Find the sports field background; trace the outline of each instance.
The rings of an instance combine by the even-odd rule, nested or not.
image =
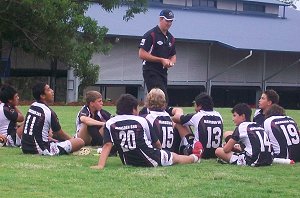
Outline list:
[[[95,165],[98,161],[98,157],[95,150],[89,156],[76,156],[72,155],[53,157],[49,157],[34,155],[24,155],[19,148],[0,148],[0,197],[140,197],[178,197],[182,198],[189,197],[292,197],[300,197],[300,163],[293,165],[280,165],[276,164],[269,167],[239,167],[231,165],[226,165],[218,164],[215,159],[209,160],[202,160],[200,164],[178,165],[170,167],[146,168],[140,168],[125,166],[122,165],[119,157],[110,157],[104,170],[99,171],[90,169],[90,165]],[[53,106],[52,108],[56,111],[63,129],[70,134],[73,134],[75,130],[75,118],[81,106]],[[224,121],[224,130],[231,130],[234,128],[229,108],[215,108],[222,114]],[[292,110],[287,110],[287,114],[291,116],[300,124],[300,111]],[[111,113],[115,114],[115,107],[104,107]],[[185,113],[189,113],[193,112],[193,107],[184,109]],[[25,114],[29,106],[22,106],[21,110]]]

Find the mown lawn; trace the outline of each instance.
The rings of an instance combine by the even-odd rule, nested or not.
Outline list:
[[[95,165],[98,160],[95,149],[89,156],[76,156],[72,155],[55,157],[45,157],[34,155],[24,155],[19,148],[0,148],[0,197],[148,197],[257,197],[300,197],[300,191],[299,185],[300,175],[300,162],[293,166],[287,165],[280,165],[276,164],[269,167],[261,167],[257,168],[249,167],[240,167],[229,165],[223,165],[216,162],[216,160],[202,160],[200,164],[178,165],[170,167],[146,168],[127,167],[122,165],[118,157],[110,157],[105,170],[99,171],[90,169],[90,165]],[[54,106],[53,108],[57,113],[63,129],[72,135],[75,130],[75,118],[80,107],[62,106]],[[232,130],[234,126],[232,125],[230,109],[226,108],[217,108],[221,113],[223,117],[225,130]],[[294,118],[299,124],[300,120],[300,111],[288,110],[287,113]],[[114,114],[114,107],[104,107],[104,108]],[[185,113],[192,112],[194,108],[184,108]],[[25,113],[29,106],[22,106],[21,109]]]

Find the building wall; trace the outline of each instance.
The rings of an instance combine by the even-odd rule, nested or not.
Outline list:
[[[259,51],[253,51],[251,56],[248,59],[240,61],[250,54],[250,50],[244,50],[234,49],[215,43],[205,43],[195,42],[177,41],[176,45],[177,55],[177,62],[175,66],[169,70],[168,77],[170,87],[195,86],[205,86],[207,79],[211,79],[211,86],[232,86],[263,87],[263,80],[290,65],[300,58],[300,53],[265,52]],[[138,49],[139,39],[121,39],[118,43],[114,44],[112,51],[107,55],[94,55],[93,62],[101,65],[99,79],[96,84],[107,86],[107,90],[109,93],[113,85],[125,86],[123,85],[134,85],[143,86],[142,69],[141,61],[138,57]],[[266,86],[299,86],[300,82],[300,68],[298,62],[298,67],[294,66],[266,81]],[[125,91],[125,89],[118,89],[121,91]]]
[[[224,1],[221,0],[217,1],[217,7],[218,9],[231,10],[235,11],[236,9],[236,2],[232,1]]]

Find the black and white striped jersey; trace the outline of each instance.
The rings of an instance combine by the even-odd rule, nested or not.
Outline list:
[[[111,118],[111,114],[108,112],[102,109],[95,114],[93,116],[88,106],[86,105],[84,105],[78,113],[76,119],[76,132],[78,132],[81,126],[82,122],[80,121],[80,117],[83,116],[89,117],[94,119],[98,121],[105,122],[109,119]],[[102,127],[98,127],[99,129]]]
[[[216,157],[215,152],[216,148],[220,147],[222,146],[223,130],[223,121],[222,117],[220,113],[216,111],[206,111],[200,110],[199,112],[191,114],[189,114],[181,116],[180,120],[181,124],[186,126],[188,125],[193,127],[194,129],[195,141],[200,141],[202,144],[204,148],[204,152],[202,156],[204,158],[214,158]]]
[[[271,145],[267,134],[262,127],[258,124],[254,122],[243,122],[235,129],[232,135],[232,139],[243,144],[245,146],[244,150],[246,157],[246,161],[247,165],[255,166],[268,165],[272,163],[273,158],[271,150]]]
[[[1,103],[0,106],[0,134],[3,135],[7,136],[8,135],[15,136],[16,134],[16,125],[18,116],[18,112],[15,111],[14,107],[12,107],[4,103]]]
[[[253,117],[253,122],[255,122],[261,126],[263,126],[263,124],[265,119],[265,115],[263,114],[263,110],[261,109],[256,109]]]
[[[168,150],[172,152],[179,153],[179,148],[181,140],[181,138],[178,132],[178,131],[173,129],[173,122],[169,114],[165,111],[151,111],[146,115],[146,119],[149,121],[153,128],[153,130],[156,134],[161,143],[163,149]]]
[[[264,125],[265,131],[266,131],[268,135],[274,151],[274,156],[278,158],[282,158],[291,159],[295,161],[300,161],[300,145],[299,130],[297,126],[297,123],[291,117],[287,116],[271,116],[265,120]]]
[[[49,134],[49,130],[52,129],[53,133],[55,133],[61,130],[60,124],[56,114],[49,106],[43,103],[38,102],[34,102],[30,107],[26,115],[24,123],[24,128],[22,138],[22,148],[23,152],[36,154],[40,153],[46,149],[49,149],[50,145],[48,138]]]
[[[106,122],[104,130],[104,143],[112,142],[117,148],[121,159],[123,163],[127,165],[142,166],[156,166],[161,165],[161,156],[160,149],[153,148],[152,143],[159,141],[155,133],[151,132],[152,128],[151,124],[144,118],[139,116],[131,115],[117,115]]]

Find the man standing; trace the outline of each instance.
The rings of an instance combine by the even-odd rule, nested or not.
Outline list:
[[[176,58],[175,39],[169,31],[169,29],[171,26],[174,18],[174,14],[171,10],[165,9],[160,12],[159,25],[153,28],[144,34],[139,46],[139,56],[143,61],[143,75],[144,81],[147,87],[148,92],[153,88],[159,88],[164,91],[168,103],[167,86],[167,74],[168,68],[171,68],[176,62]]]

